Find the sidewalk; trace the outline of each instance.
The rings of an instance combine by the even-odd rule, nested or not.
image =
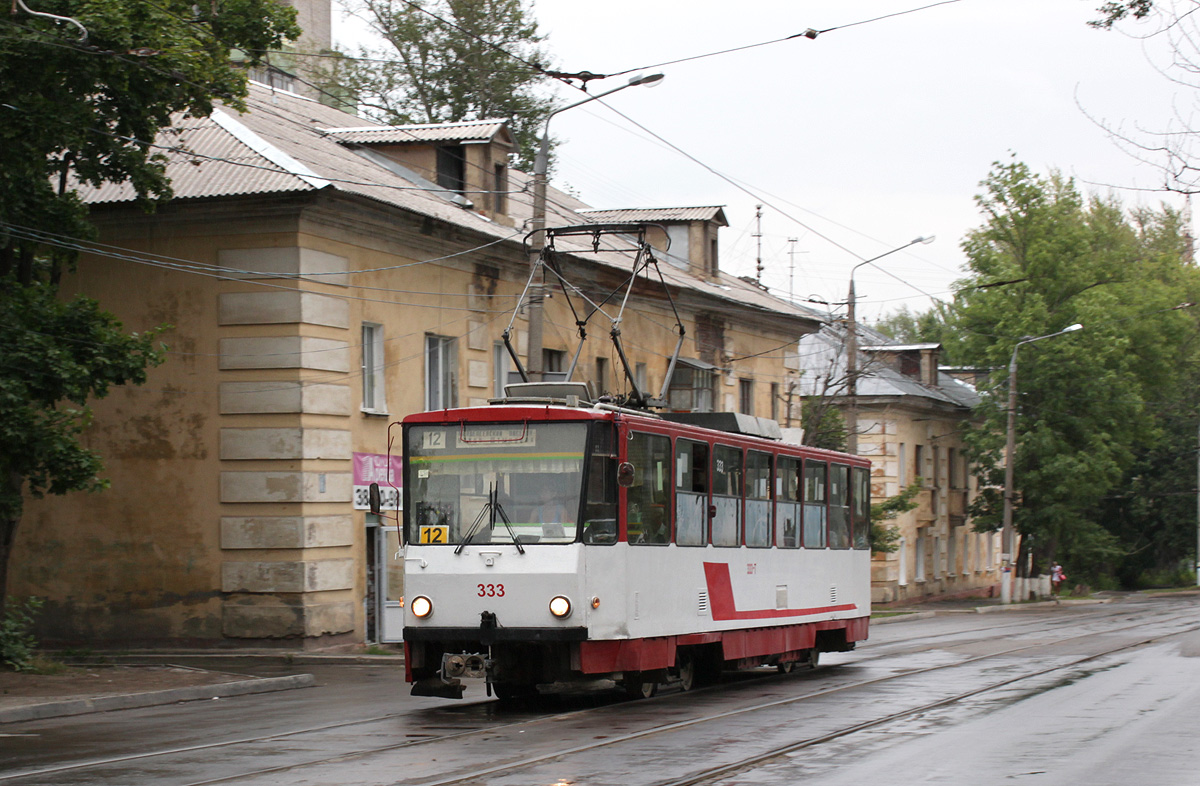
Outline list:
[[[149,652],[102,656],[69,664],[64,672],[57,674],[31,674],[0,670],[0,724],[193,701],[206,700],[311,687],[317,685],[314,676],[303,671],[304,664],[364,664],[379,663],[401,668],[404,660],[399,656],[265,652],[248,651],[228,653],[196,652]],[[246,672],[255,670],[255,664],[261,664],[263,672],[295,671],[281,676],[260,676]],[[239,671],[222,671],[221,663]]]

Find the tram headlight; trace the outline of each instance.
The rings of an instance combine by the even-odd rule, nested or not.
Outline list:
[[[423,619],[427,618],[432,614],[433,608],[432,600],[425,596],[415,596],[410,603],[410,609],[417,618]]]
[[[553,597],[549,604],[549,609],[552,615],[561,619],[570,616],[572,609],[572,605],[569,599],[562,595]]]

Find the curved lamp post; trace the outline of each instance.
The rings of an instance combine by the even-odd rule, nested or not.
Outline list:
[[[1077,323],[1056,332],[1036,337],[1028,337],[1017,342],[1013,349],[1008,371],[1008,394],[1005,462],[1005,482],[1003,496],[1002,557],[1006,570],[1001,583],[1002,603],[1012,602],[1012,588],[1014,551],[1016,546],[1013,525],[1014,462],[1015,456],[1015,421],[1017,401],[1016,377],[1017,373],[1017,355],[1019,348],[1023,345],[1077,331],[1083,327]]]
[[[533,178],[533,211],[531,223],[531,267],[536,265],[545,243],[547,177],[549,144],[549,124],[555,115],[596,100],[632,86],[654,86],[661,83],[665,76],[660,73],[646,75],[634,75],[626,83],[555,110],[546,117],[536,157]],[[533,381],[542,381],[543,359],[544,289],[535,283],[530,289],[529,301],[527,362],[529,375]]]
[[[848,324],[846,369],[848,386],[847,391],[849,404],[845,419],[847,435],[847,444],[846,453],[857,454],[858,417],[857,382],[858,373],[857,362],[857,354],[858,350],[855,299],[856,300],[854,276],[858,268],[905,249],[916,244],[929,244],[936,240],[935,236],[916,238],[903,245],[856,264],[851,268],[848,297]]]

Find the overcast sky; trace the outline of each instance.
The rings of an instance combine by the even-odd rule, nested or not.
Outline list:
[[[1192,103],[1189,91],[1170,84],[1152,65],[1164,60],[1161,43],[1087,27],[1101,0],[960,0],[877,21],[859,22],[928,5],[931,0],[603,0],[538,0],[534,10],[560,70],[609,73],[782,37],[813,28],[827,33],[661,68],[667,77],[657,88],[629,87],[605,101],[710,167],[743,184],[748,195],[595,103],[555,116],[551,132],[561,139],[555,181],[598,208],[723,204],[731,226],[722,231],[721,266],[738,275],[755,275],[755,204],[763,203],[762,236],[763,281],[779,294],[844,302],[851,266],[922,236],[936,235],[936,241],[879,260],[896,279],[865,265],[856,275],[861,317],[870,320],[905,305],[922,311],[933,297],[948,298],[964,260],[960,245],[966,231],[981,224],[974,199],[993,162],[1014,155],[1042,174],[1055,168],[1075,178],[1085,191],[1117,192],[1126,203],[1183,205],[1180,196],[1126,190],[1156,188],[1163,176],[1120,151],[1088,114],[1116,126],[1162,128],[1176,106]],[[335,9],[335,37],[344,46],[354,37]],[[555,91],[566,104],[582,95],[562,86]],[[612,79],[592,83],[592,93],[620,84]]]

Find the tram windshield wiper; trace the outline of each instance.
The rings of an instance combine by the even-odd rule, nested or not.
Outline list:
[[[498,514],[518,551],[521,555],[525,553],[524,547],[520,542],[516,533],[507,515],[498,501],[498,491],[493,483],[489,489],[488,500],[468,531],[462,540],[455,549],[455,555],[459,554],[463,549],[475,536],[486,517],[491,531],[495,529]]]

